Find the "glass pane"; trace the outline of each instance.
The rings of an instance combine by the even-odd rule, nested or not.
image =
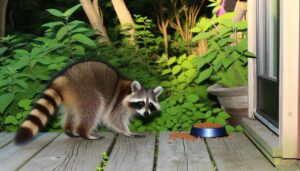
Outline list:
[[[265,70],[266,66],[265,68],[265,52],[266,46],[265,48],[266,43],[265,35],[265,16],[266,14],[265,9],[266,1],[264,0],[258,0],[257,3],[257,35],[257,50],[258,74],[261,75],[265,75],[266,71]]]
[[[271,78],[273,80],[277,80],[278,74],[279,45],[279,34],[278,29],[279,25],[278,20],[279,20],[278,9],[278,0],[262,0],[264,1],[259,0],[257,6],[257,16],[258,14],[257,31],[258,37],[257,42],[257,46],[258,68],[258,74],[263,77],[267,78]]]
[[[267,76],[274,79],[277,79],[278,75],[278,69],[279,49],[278,45],[279,43],[279,39],[278,24],[279,18],[277,6],[278,1],[276,0],[267,0],[267,25],[266,29],[267,51],[268,52],[266,57],[268,58],[267,63]]]

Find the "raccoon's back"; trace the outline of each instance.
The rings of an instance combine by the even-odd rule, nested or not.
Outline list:
[[[113,95],[119,79],[120,77],[118,73],[110,66],[102,62],[93,60],[87,60],[75,64],[67,68],[61,75],[65,77],[68,81],[68,85],[73,89],[77,91],[90,92],[91,90],[99,92],[106,98],[110,99]]]

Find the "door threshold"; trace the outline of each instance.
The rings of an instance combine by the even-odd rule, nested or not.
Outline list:
[[[279,137],[259,121],[255,119],[243,118],[241,122],[242,126],[245,128],[245,132],[246,134],[250,139],[274,165],[278,165],[281,163],[282,159],[281,160],[282,154],[282,149],[279,142]]]

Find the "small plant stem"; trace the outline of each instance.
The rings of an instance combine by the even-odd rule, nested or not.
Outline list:
[[[176,79],[178,78],[173,74],[171,69],[169,65],[167,64],[168,69],[169,69],[172,74],[172,76]],[[171,87],[172,91],[172,95],[174,92],[174,86],[172,82],[172,89]],[[166,63],[168,61],[167,59]]]
[[[71,35],[70,31],[68,18],[65,18],[67,30],[68,42],[68,46],[70,53],[71,58],[75,57],[74,56],[71,44]]]
[[[14,93],[15,93],[14,90],[14,86],[15,82],[14,79],[14,75],[13,74],[9,75],[11,76],[11,92]]]

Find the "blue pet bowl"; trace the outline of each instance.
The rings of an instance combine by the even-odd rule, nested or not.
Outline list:
[[[225,128],[226,127],[214,128],[198,128],[193,126],[191,130],[191,133],[190,134],[196,137],[205,138],[209,138],[222,137],[227,136],[227,134]]]

